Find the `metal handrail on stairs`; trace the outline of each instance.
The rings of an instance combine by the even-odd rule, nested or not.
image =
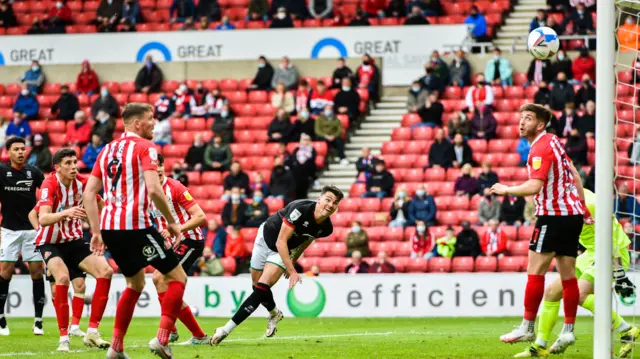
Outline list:
[[[596,39],[596,35],[560,35],[562,36],[558,36],[559,40],[584,40],[588,47],[589,41],[589,40],[593,39],[595,40]],[[527,41],[528,37],[528,35],[518,37],[514,38],[511,47],[511,53],[513,54],[516,50],[516,46],[518,42],[523,41]]]

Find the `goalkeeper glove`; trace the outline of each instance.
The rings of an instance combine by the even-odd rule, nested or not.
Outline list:
[[[626,275],[625,271],[621,267],[613,270],[613,277],[615,280],[615,285],[614,287],[617,294],[622,298],[629,298],[635,295],[635,285],[630,281]]]

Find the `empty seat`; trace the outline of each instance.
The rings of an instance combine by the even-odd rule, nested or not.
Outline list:
[[[495,272],[497,269],[497,257],[492,257],[480,256],[476,258],[475,263],[475,271],[478,272]]]
[[[406,272],[413,273],[422,273],[427,272],[427,263],[428,263],[427,259],[423,258],[409,258],[406,265]]]
[[[452,261],[452,270],[455,272],[473,272],[474,268],[474,258],[472,257],[455,257]]]
[[[450,272],[451,270],[451,259],[443,257],[432,257],[428,262],[428,271],[431,272]]]
[[[524,262],[527,258],[523,259],[523,257],[517,257],[505,256],[498,259],[498,268],[500,272],[521,272],[524,268]]]
[[[525,256],[528,254],[529,248],[529,242],[527,241],[508,241],[507,244],[507,249],[509,253],[509,255],[514,256]]]

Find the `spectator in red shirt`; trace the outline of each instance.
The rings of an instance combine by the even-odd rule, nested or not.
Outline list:
[[[50,10],[48,14],[49,17],[52,22],[62,21],[61,22],[66,25],[72,23],[72,15],[71,11],[66,2],[60,0],[56,2],[55,7]]]
[[[85,113],[82,111],[77,111],[74,117],[74,121],[69,121],[67,124],[67,134],[65,139],[65,143],[69,146],[83,146],[89,143],[91,136],[92,127],[86,120]]]
[[[385,0],[365,0],[362,5],[362,8],[368,17],[384,17]]]
[[[424,258],[428,259],[433,256],[432,252],[435,246],[435,241],[427,227],[424,221],[418,220],[416,222],[416,232],[411,236],[410,240],[412,248],[411,253],[411,258]]]
[[[590,54],[588,48],[580,48],[580,56],[575,58],[572,65],[573,78],[579,81],[586,74],[593,79],[595,78],[595,71],[596,65],[595,60]]]
[[[505,255],[507,250],[507,238],[505,233],[499,227],[499,223],[497,219],[493,219],[489,221],[489,229],[485,233],[480,243],[483,253],[488,256],[494,256],[501,257]]]
[[[363,88],[368,90],[371,98],[374,102],[378,101],[379,86],[380,76],[380,72],[374,61],[369,54],[365,54],[362,59],[361,65],[356,69],[355,78],[355,83],[358,88]]]
[[[379,252],[375,261],[369,268],[369,273],[375,274],[384,273],[395,273],[396,269],[391,263],[386,260],[387,256],[386,252],[383,251]]]
[[[327,85],[321,80],[317,82],[316,90],[311,92],[311,95],[309,101],[309,108],[312,115],[318,115],[324,111],[325,106],[329,104],[333,106],[333,96],[330,91],[327,90]]]
[[[95,93],[99,91],[100,86],[98,77],[94,70],[92,69],[88,60],[84,60],[82,63],[82,67],[81,71],[78,75],[76,83],[76,86],[78,93],[84,93],[90,96]]]
[[[238,227],[234,227],[231,231],[227,236],[225,248],[225,257],[232,257],[238,259],[244,259],[248,257],[249,253],[245,245],[243,236],[240,233]]]

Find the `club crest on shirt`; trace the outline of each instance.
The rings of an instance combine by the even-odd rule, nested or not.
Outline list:
[[[532,166],[534,170],[536,170],[540,169],[542,162],[542,158],[540,157],[533,157],[532,160]]]
[[[296,209],[294,209],[290,216],[291,221],[294,221],[301,217],[301,213]]]
[[[30,170],[27,170],[26,173],[27,178],[31,179],[32,178],[32,174]]]

